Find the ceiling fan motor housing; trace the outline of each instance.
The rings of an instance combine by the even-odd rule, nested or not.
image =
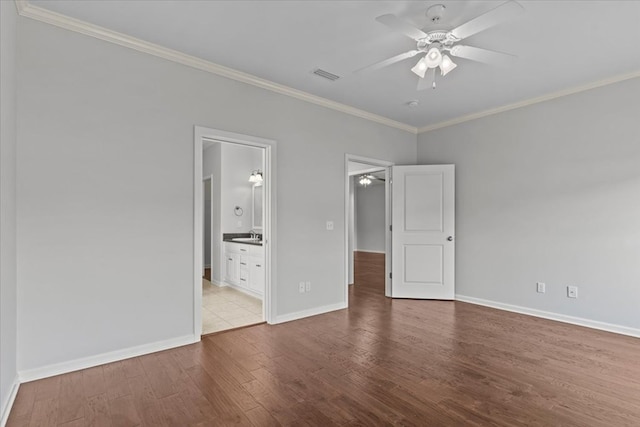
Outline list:
[[[445,50],[450,50],[453,44],[460,40],[455,38],[450,32],[446,31],[437,30],[429,32],[424,38],[417,41],[417,49],[424,52],[428,51],[432,46],[430,46],[437,43],[437,47],[441,48]]]

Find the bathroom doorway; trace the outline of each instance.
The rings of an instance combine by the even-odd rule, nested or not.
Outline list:
[[[276,144],[271,141],[209,129],[196,127],[195,150],[195,172],[199,179],[194,179],[195,194],[202,194],[195,202],[196,229],[194,235],[196,246],[195,269],[198,273],[195,283],[194,314],[194,330],[198,336],[255,324],[271,320],[271,291],[273,230],[271,213],[275,184],[271,166]]]
[[[262,191],[264,182],[264,148],[216,140],[206,140],[203,144],[204,223],[203,229],[205,277],[209,271],[211,276],[203,278],[202,291],[202,334],[214,333],[264,322],[262,302],[264,295],[265,271],[264,266]]]

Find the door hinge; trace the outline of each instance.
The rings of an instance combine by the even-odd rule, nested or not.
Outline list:
[[[389,278],[392,279],[392,272],[389,273]]]
[[[392,231],[392,225],[390,225],[389,228],[390,231]]]

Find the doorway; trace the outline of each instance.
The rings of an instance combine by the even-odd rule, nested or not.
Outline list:
[[[275,192],[275,174],[272,166],[275,155],[275,142],[269,140],[212,129],[196,127],[194,142],[194,194],[203,195],[194,199],[194,330],[196,336],[272,320],[273,316],[272,294],[274,227],[272,211]]]
[[[385,296],[395,298],[432,299],[450,300],[455,299],[455,165],[417,165],[395,166],[389,162],[347,154],[345,158],[345,240],[345,302],[349,304],[350,284],[354,282],[353,269],[354,237],[354,192],[355,182],[351,175],[366,177],[374,171],[385,168],[385,277]],[[392,215],[394,219],[393,230],[391,224]]]
[[[349,290],[351,286],[365,286],[374,287],[373,292],[384,292],[385,296],[390,296],[390,226],[390,174],[391,162],[347,154],[345,161],[345,190],[346,256],[345,300],[349,303]]]
[[[264,258],[261,192],[264,182],[264,148],[223,141],[205,140],[203,146],[204,200],[204,274],[202,288],[202,334],[208,334],[264,322],[262,302],[264,294]]]

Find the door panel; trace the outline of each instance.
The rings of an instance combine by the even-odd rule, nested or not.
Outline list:
[[[455,294],[454,273],[454,262],[455,246],[453,241],[454,231],[454,165],[421,165],[419,166],[394,166],[392,185],[392,298],[442,299],[453,299]]]
[[[425,175],[418,173],[404,175],[405,198],[404,196],[405,206],[404,214],[405,220],[405,230],[416,231],[442,231],[442,196],[443,187],[442,176],[437,174],[433,175]]]
[[[439,284],[443,282],[443,273],[442,269],[443,261],[443,253],[442,246],[432,245],[417,245],[405,245],[405,260],[404,267],[405,281],[408,283],[424,283]]]

